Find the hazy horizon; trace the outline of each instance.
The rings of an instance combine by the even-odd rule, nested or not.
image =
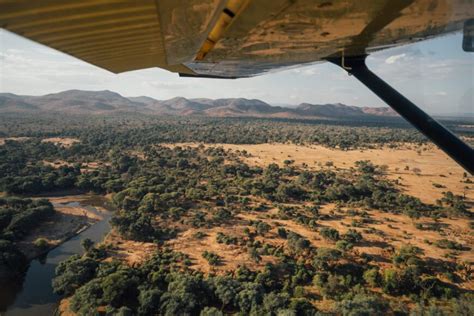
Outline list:
[[[180,96],[187,98],[237,98],[258,99],[272,105],[284,105],[293,106],[302,103],[320,104],[337,103],[362,107],[386,107],[386,104],[355,79],[337,67],[328,63],[319,63],[275,72],[251,78],[231,80],[181,78],[176,74],[156,68],[145,69],[119,74],[114,74],[62,53],[0,29],[0,91],[23,95],[41,95],[73,89],[94,91],[111,90],[126,96],[148,96],[158,100],[164,100]],[[474,115],[474,70],[472,56],[461,50],[462,34],[456,33],[434,39],[381,51],[373,54],[368,59],[369,68],[430,114],[445,115]]]

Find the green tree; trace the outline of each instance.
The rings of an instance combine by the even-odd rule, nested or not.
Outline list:
[[[42,249],[44,250],[48,248],[49,244],[48,240],[47,240],[44,238],[37,238],[34,242],[34,244],[37,248]]]
[[[199,315],[202,316],[224,316],[223,312],[218,309],[214,307],[204,307],[201,311]]]
[[[98,263],[94,260],[86,257],[82,258],[78,255],[73,255],[66,260],[59,263],[56,269],[56,276],[52,282],[54,293],[69,295],[73,294],[75,290],[94,278]]]
[[[287,293],[281,293],[271,292],[267,294],[266,294],[263,299],[263,306],[266,312],[272,314],[270,315],[274,315],[276,314],[278,310],[283,309],[288,307],[290,301],[289,296]]]
[[[237,296],[237,304],[240,311],[248,315],[252,310],[256,310],[259,305],[261,304],[262,300],[263,289],[259,284],[247,282],[243,284],[243,287]]]
[[[141,289],[139,294],[138,301],[139,302],[138,313],[140,315],[153,315],[159,313],[160,303],[160,298],[162,293],[159,289],[153,288],[151,289]]]
[[[364,280],[368,285],[372,287],[376,287],[380,286],[382,280],[378,269],[376,268],[371,268],[373,269],[366,270],[363,275]]]
[[[105,277],[102,283],[103,299],[108,302],[111,306],[118,307],[125,305],[132,306],[136,304],[138,295],[139,293],[137,288],[139,284],[139,278],[135,276],[132,270],[120,270]]]
[[[336,229],[332,228],[322,227],[319,232],[322,237],[326,239],[334,241],[338,241],[340,237],[339,233]]]
[[[215,289],[214,292],[216,296],[222,303],[222,309],[225,307],[233,307],[235,303],[236,297],[240,290],[240,286],[239,282],[229,277],[217,277],[214,282]]]
[[[81,245],[86,252],[90,251],[94,245],[94,243],[91,239],[87,238],[86,238],[81,241]]]
[[[388,303],[384,301],[376,296],[364,294],[356,294],[353,298],[349,299],[345,299],[340,302],[336,304],[336,311],[344,316],[357,316],[380,315],[386,315],[389,308]]]

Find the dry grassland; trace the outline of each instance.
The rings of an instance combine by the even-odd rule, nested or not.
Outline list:
[[[271,163],[282,165],[284,160],[291,159],[297,165],[306,164],[313,169],[328,168],[325,164],[330,160],[334,164],[333,168],[350,168],[357,160],[370,160],[376,164],[387,165],[387,176],[392,179],[398,179],[401,184],[400,188],[408,194],[418,197],[426,203],[433,203],[442,196],[442,192],[449,190],[456,194],[466,194],[468,205],[472,206],[474,196],[473,185],[466,183],[462,169],[441,151],[431,146],[425,146],[421,149],[408,145],[400,149],[379,149],[344,151],[326,148],[321,146],[302,146],[283,144],[239,145],[221,144],[220,146],[233,151],[245,151],[251,155],[243,159],[247,164],[265,166]],[[341,235],[349,229],[354,229],[362,233],[364,240],[350,251],[356,256],[364,253],[372,255],[378,265],[382,267],[391,267],[391,257],[395,250],[406,244],[415,245],[423,250],[423,257],[431,264],[436,265],[444,261],[456,262],[467,266],[466,272],[474,267],[474,237],[467,218],[443,218],[436,221],[425,216],[417,220],[411,219],[407,215],[387,213],[376,210],[365,210],[372,221],[354,228],[354,221],[358,221],[362,217],[349,215],[346,208],[339,209],[333,203],[320,207],[320,214],[327,215],[327,219],[318,221],[318,228],[329,227],[337,229]],[[273,229],[259,240],[274,246],[284,247],[286,241],[278,236],[277,228],[282,227],[299,234],[309,240],[314,247],[334,247],[335,243],[322,238],[317,231],[298,223],[292,219],[282,220],[277,217],[277,209],[273,208],[265,211],[242,211],[232,223],[221,227],[205,228],[190,228],[179,234],[177,238],[165,243],[174,249],[188,255],[192,261],[192,267],[206,273],[221,273],[234,270],[241,264],[253,269],[258,269],[268,262],[275,262],[276,258],[269,256],[262,256],[262,261],[256,264],[241,245],[229,245],[216,243],[216,233],[221,232],[231,236],[242,237],[249,220],[261,220],[271,225]],[[461,244],[471,249],[466,251],[455,251],[436,247],[435,242],[442,239],[447,239]],[[222,264],[213,268],[201,255],[205,250],[214,252],[222,257]],[[416,224],[435,224],[442,228],[438,231],[416,229]],[[459,284],[462,288],[474,290],[474,281]],[[205,233],[205,238],[195,239],[195,233],[199,231]],[[176,144],[171,146],[197,146],[197,144]],[[441,184],[445,188],[435,188],[432,183]],[[420,172],[414,173],[413,168],[418,168]],[[409,170],[404,170],[405,166],[409,166]]]
[[[140,242],[129,240],[123,238],[116,232],[113,229],[106,237],[103,242],[107,246],[108,252],[110,256],[108,260],[117,259],[128,264],[128,265],[133,266],[137,265],[141,263],[151,256],[158,248],[157,244],[148,242]]]
[[[296,165],[307,164],[310,169],[326,168],[326,162],[332,162],[336,168],[343,168],[347,169],[353,166],[356,161],[369,160],[378,165],[387,165],[387,178],[400,180],[402,191],[408,194],[419,198],[426,203],[433,203],[442,196],[443,191],[451,191],[456,194],[465,195],[471,204],[474,200],[474,184],[468,184],[463,181],[464,170],[455,162],[443,152],[433,145],[426,145],[419,147],[409,144],[396,149],[387,148],[379,149],[353,150],[345,151],[317,145],[305,146],[289,144],[269,144],[247,145],[221,144],[206,144],[206,146],[219,146],[234,151],[245,151],[252,156],[242,159],[250,165],[265,166],[271,163],[282,165],[285,160],[294,160]],[[184,144],[175,144],[166,146],[198,146],[198,144],[186,143]],[[432,184],[438,184],[445,187],[437,188]],[[410,170],[404,170],[407,165]]]

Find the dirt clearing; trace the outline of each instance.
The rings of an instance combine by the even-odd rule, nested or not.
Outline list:
[[[66,148],[71,146],[76,143],[77,143],[81,142],[77,139],[73,138],[67,138],[56,137],[52,138],[47,138],[42,140],[42,142],[50,142],[55,144],[56,145],[66,147]]]

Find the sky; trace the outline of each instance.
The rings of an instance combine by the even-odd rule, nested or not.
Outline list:
[[[92,90],[111,90],[126,96],[148,96],[161,100],[181,96],[188,98],[224,98],[241,97],[251,99],[259,99],[273,105],[296,105],[304,102],[316,104],[339,103],[350,105],[374,107],[385,106],[383,102],[359,82],[337,66],[327,63],[321,63],[272,73],[250,78],[231,80],[181,78],[176,74],[156,68],[145,69],[119,74],[114,74],[57,51],[33,42],[4,30],[0,29],[0,91],[24,95],[42,95],[71,89]],[[458,115],[468,113],[474,116],[474,53],[467,53],[462,50],[462,33],[455,33],[434,39],[381,51],[369,56],[367,63],[374,72],[427,112],[431,114]]]

